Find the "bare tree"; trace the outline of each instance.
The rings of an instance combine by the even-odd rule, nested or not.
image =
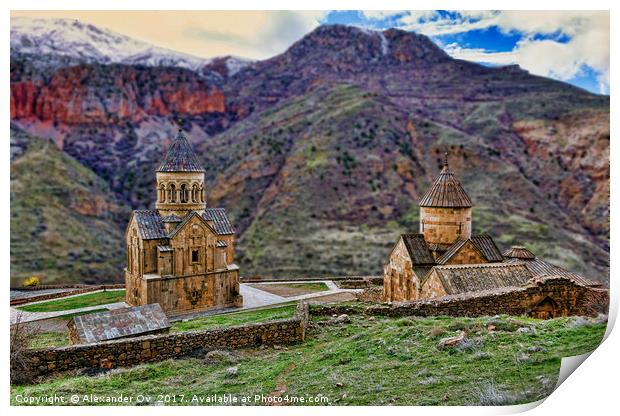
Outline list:
[[[15,319],[15,323],[10,326],[10,353],[11,375],[11,383],[18,384],[24,384],[32,381],[33,375],[25,358],[25,353],[29,346],[31,338],[38,332],[36,326],[23,322],[23,312],[18,312]]]

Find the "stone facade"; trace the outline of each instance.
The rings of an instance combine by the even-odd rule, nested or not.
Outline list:
[[[428,207],[420,207],[420,233],[424,234],[426,241],[430,244],[450,245],[460,238],[467,239],[471,237],[472,229],[472,207],[458,208]]]
[[[126,230],[127,260],[125,278],[127,293],[126,302],[134,306],[158,303],[168,315],[172,315],[223,307],[242,306],[243,300],[239,290],[239,270],[234,261],[235,232],[227,217],[225,210],[220,208],[207,208],[205,201],[204,172],[183,133],[179,132],[156,173],[156,210],[134,211]]]
[[[24,352],[25,368],[18,370],[31,372],[35,376],[49,375],[58,372],[92,368],[107,368],[126,367],[149,362],[159,362],[166,359],[184,356],[199,348],[228,348],[233,349],[255,347],[262,345],[283,345],[303,342],[308,321],[308,306],[303,302],[298,307],[293,318],[219,329],[152,335],[81,345],[31,350]]]
[[[409,254],[401,237],[396,244],[389,258],[389,262],[384,267],[384,298],[390,301],[406,299],[417,299],[417,286],[418,280],[414,276],[412,264]]]

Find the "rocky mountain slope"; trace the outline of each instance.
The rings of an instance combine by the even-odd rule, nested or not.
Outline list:
[[[296,43],[284,53],[268,60],[236,66],[228,64],[230,58],[214,60],[199,72],[181,68],[92,63],[69,64],[52,69],[35,64],[29,55],[14,50],[11,63],[11,115],[16,129],[53,140],[63,150],[107,182],[116,198],[128,208],[143,208],[153,204],[153,170],[169,141],[177,123],[183,124],[207,168],[210,204],[227,206],[239,230],[239,261],[244,274],[294,275],[377,274],[398,232],[417,230],[417,200],[437,173],[443,151],[450,148],[451,162],[474,201],[474,230],[491,232],[505,246],[518,242],[528,244],[536,253],[595,278],[605,280],[609,262],[609,97],[597,96],[563,83],[531,75],[517,67],[490,68],[450,58],[426,37],[398,30],[371,32],[344,26],[321,26]]]
[[[11,284],[20,284],[24,278],[34,275],[42,277],[45,282],[88,283],[118,280],[119,272],[123,267],[124,253],[122,245],[123,234],[122,226],[130,212],[125,205],[114,198],[107,183],[87,168],[46,140],[34,138],[12,129],[11,138]]]

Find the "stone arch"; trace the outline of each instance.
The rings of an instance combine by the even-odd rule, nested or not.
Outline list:
[[[165,202],[166,197],[166,193],[165,184],[162,182],[159,187],[158,192],[158,201],[161,202]]]
[[[199,194],[200,192],[200,202],[204,203],[205,202],[205,198],[204,189],[203,185],[200,185]]]
[[[168,202],[175,203],[177,198],[176,197],[176,187],[174,183],[170,183],[168,187]]]
[[[198,185],[195,183],[192,184],[191,197],[192,203],[197,203],[199,199],[199,194]]]
[[[189,201],[189,193],[188,186],[186,183],[182,183],[180,187],[180,194],[179,199],[181,203],[188,203]]]
[[[560,315],[560,308],[557,302],[548,296],[541,301],[532,308],[530,315],[535,318],[540,319],[550,319],[555,318]]]

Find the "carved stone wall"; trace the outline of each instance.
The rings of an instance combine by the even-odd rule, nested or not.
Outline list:
[[[206,209],[204,182],[204,172],[156,172],[156,207],[160,212],[162,216],[174,214],[183,217],[190,211],[200,211]]]

